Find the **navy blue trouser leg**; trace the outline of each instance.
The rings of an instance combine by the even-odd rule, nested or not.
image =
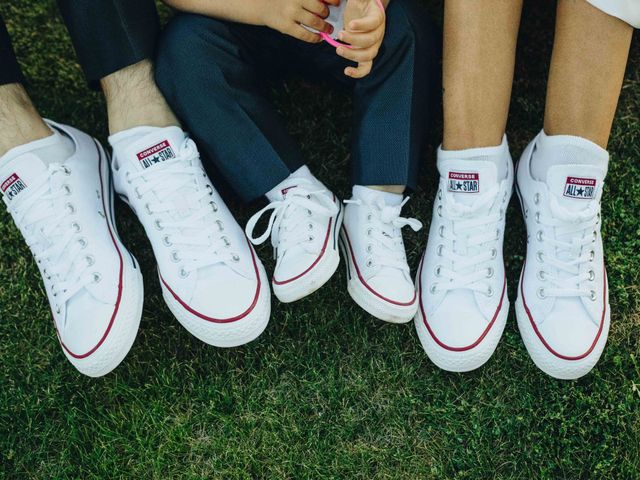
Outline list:
[[[349,62],[336,55],[334,48],[326,44],[308,44],[266,28],[237,24],[191,14],[180,14],[172,20],[161,38],[156,65],[156,80],[168,101],[198,142],[200,148],[246,202],[260,197],[304,163],[301,153],[287,132],[264,91],[266,77],[284,78],[293,69],[312,79],[320,77],[352,90],[354,101],[354,123],[352,149],[352,182],[365,185],[415,185],[421,141],[432,106],[432,91],[438,77],[434,28],[423,11],[410,0],[393,0],[387,12],[387,33],[380,53],[369,76],[361,80],[350,79],[342,73]]]
[[[0,85],[15,83],[24,83],[24,78],[16,58],[7,29],[2,17],[0,17]]]

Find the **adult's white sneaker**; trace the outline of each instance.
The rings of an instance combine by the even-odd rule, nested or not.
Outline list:
[[[0,161],[0,189],[7,208],[21,232],[35,259],[43,279],[59,340],[68,359],[81,373],[94,377],[105,375],[116,367],[128,353],[136,337],[141,316],[144,295],[142,278],[137,262],[120,241],[114,223],[112,190],[108,158],[100,144],[89,136],[71,127],[46,121],[55,133],[51,138],[18,147],[8,152]],[[32,149],[54,140],[61,135],[66,136],[73,144],[73,153],[63,161],[45,163]]]
[[[423,226],[418,220],[401,217],[401,210],[408,198],[403,201],[401,195],[386,194],[361,186],[355,186],[353,190],[353,198],[346,201],[345,216],[340,238],[347,266],[347,286],[349,294],[358,305],[376,318],[392,323],[405,323],[410,321],[416,313],[418,304],[416,291],[407,261],[401,229],[405,226],[411,227],[416,232]]]
[[[172,313],[188,331],[205,343],[220,347],[234,347],[250,342],[259,336],[267,325],[270,314],[270,292],[264,269],[248,240],[210,181],[203,168],[196,145],[178,127],[156,128],[143,127],[126,133],[137,135],[132,139],[126,136],[116,135],[110,139],[115,148],[112,164],[116,190],[136,213],[151,243],[158,266],[158,272],[164,299]]]
[[[261,244],[271,235],[276,264],[272,280],[273,292],[279,300],[286,303],[298,300],[312,293],[324,285],[335,272],[339,264],[338,233],[343,219],[343,211],[340,201],[320,182],[307,171],[305,177],[290,177],[271,191],[269,204],[250,219],[246,227],[246,233],[254,244]],[[258,237],[254,237],[254,230],[259,219],[271,210],[267,230]]]
[[[601,237],[600,204],[607,168],[608,153],[589,141],[577,137],[563,136],[548,137],[542,132],[526,149],[518,165],[517,184],[527,230],[527,253],[520,280],[516,310],[519,329],[529,354],[537,366],[549,375],[559,379],[576,379],[588,373],[599,359],[606,343],[610,322],[610,310],[608,302],[608,288]],[[532,174],[532,160],[538,161],[543,157],[556,163],[548,167],[544,181],[537,180]]]
[[[419,299],[419,307],[415,320],[416,329],[427,355],[437,366],[448,371],[465,372],[478,368],[491,357],[501,337],[509,311],[503,255],[503,243],[506,211],[512,191],[513,179],[513,166],[505,137],[501,146],[457,151],[438,150],[438,167],[440,178],[427,247],[419,268],[417,284]]]

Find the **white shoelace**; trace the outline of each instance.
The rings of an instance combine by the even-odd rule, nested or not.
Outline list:
[[[180,277],[187,277],[190,273],[199,269],[221,263],[227,265],[239,274],[246,274],[239,267],[240,256],[233,252],[231,240],[224,234],[225,227],[217,214],[219,207],[211,197],[214,190],[199,179],[206,179],[206,173],[195,161],[200,157],[193,140],[187,139],[180,148],[178,157],[155,166],[148,171],[141,171],[128,176],[127,181],[135,185],[134,191],[140,201],[146,201],[145,208],[149,214],[155,217],[154,226],[157,230],[165,232],[162,238],[163,244],[169,248],[173,247],[171,254],[172,261],[181,264]]]
[[[324,189],[312,189],[315,187],[302,179],[295,188],[290,189],[283,200],[275,200],[252,216],[246,226],[246,233],[252,243],[257,245],[263,243],[271,234],[271,242],[278,256],[282,256],[286,251],[295,246],[302,246],[307,253],[318,253],[321,236],[314,233],[320,228],[327,228],[318,224],[317,215],[328,217],[338,214],[339,208]],[[254,231],[257,223],[264,214],[271,211],[267,228],[259,237],[254,237]]]
[[[441,257],[447,265],[438,265],[436,275],[440,280],[434,285],[438,290],[445,291],[460,289],[468,289],[490,296],[494,293],[486,281],[494,275],[494,270],[486,264],[497,257],[497,242],[501,239],[500,224],[504,211],[488,213],[490,209],[497,199],[500,190],[497,184],[488,191],[480,195],[472,205],[467,205],[452,201],[442,203],[442,207],[437,210],[437,214],[443,217],[454,225],[452,230],[442,225],[438,233],[442,243],[438,245],[437,255]]]
[[[538,293],[542,298],[549,297],[588,297],[595,301],[596,292],[583,283],[595,280],[595,273],[593,269],[585,269],[584,265],[594,260],[595,252],[594,247],[597,237],[597,230],[599,222],[599,213],[596,201],[582,211],[576,212],[562,207],[555,198],[551,196],[550,203],[551,216],[536,213],[536,221],[543,228],[536,233],[542,241],[551,245],[555,251],[554,255],[544,254],[540,252],[536,252],[537,262],[551,266],[546,270],[542,269],[537,272],[540,280],[550,283],[550,287],[542,287]],[[555,232],[551,236],[547,232]]]
[[[13,215],[38,263],[42,265],[45,278],[50,281],[56,313],[60,313],[62,306],[90,283],[101,281],[98,273],[91,274],[88,270],[95,260],[87,249],[88,241],[79,235],[81,228],[80,224],[74,221],[72,216],[76,209],[71,201],[65,201],[71,194],[71,189],[64,182],[64,177],[72,173],[66,165],[52,164],[48,168],[48,175],[44,175],[29,187],[30,193],[23,199],[19,197],[8,205],[8,209]]]
[[[407,196],[399,206],[387,206],[382,198],[378,198],[371,203],[364,202],[360,199],[343,201],[347,204],[353,204],[367,208],[367,220],[369,224],[366,234],[369,242],[366,251],[369,256],[367,267],[390,267],[409,273],[410,269],[407,264],[401,230],[404,226],[408,226],[417,233],[422,227],[422,223],[416,219],[400,217],[402,208],[409,200]],[[376,261],[372,262],[374,257]]]

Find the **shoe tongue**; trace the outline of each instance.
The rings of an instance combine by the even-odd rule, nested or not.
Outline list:
[[[155,129],[131,143],[127,143],[125,138],[122,146],[116,145],[115,149],[119,162],[129,162],[138,171],[148,170],[160,165],[167,161],[178,157],[180,148],[186,138],[185,132],[178,127],[168,127]]]
[[[603,169],[593,165],[559,165],[551,166],[547,173],[547,181],[548,187],[551,193],[558,201],[560,205],[572,211],[580,211],[585,209],[595,201],[596,201],[602,188],[605,176],[605,172]]]
[[[0,164],[0,190],[4,198],[11,202],[25,195],[29,190],[29,186],[34,184],[42,177],[48,175],[48,168],[42,160],[36,155],[32,153],[25,153],[9,158],[3,158]]]
[[[455,202],[467,205],[473,204],[480,195],[493,187],[498,182],[496,165],[492,161],[457,159],[446,159],[438,161],[438,169],[441,176],[445,181],[445,186],[446,192],[452,196]]]

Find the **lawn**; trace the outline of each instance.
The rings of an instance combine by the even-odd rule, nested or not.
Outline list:
[[[81,376],[66,360],[56,338],[36,266],[5,210],[0,213],[0,309],[0,478],[110,479],[245,478],[630,479],[640,478],[640,169],[640,48],[636,37],[610,145],[612,157],[603,210],[612,313],[611,337],[600,362],[591,374],[576,382],[558,382],[539,371],[530,360],[520,338],[512,310],[503,339],[489,364],[470,374],[450,374],[437,369],[424,354],[412,324],[397,326],[376,321],[354,305],[346,292],[343,268],[319,293],[292,305],[282,305],[274,298],[271,324],[259,340],[242,348],[223,350],[204,345],[185,331],[171,315],[162,300],[148,241],[132,214],[121,204],[117,207],[119,227],[126,243],[141,262],[147,295],[139,335],[128,357],[112,374],[96,380]],[[42,114],[79,127],[104,140],[107,134],[103,99],[86,88],[53,0],[8,0],[0,3],[30,84],[29,90]],[[291,82],[273,93],[294,135],[301,141],[310,165],[341,195],[347,194],[347,137],[350,114],[348,99],[311,85]],[[516,157],[541,126],[553,27],[553,1],[526,1],[508,134]],[[409,205],[410,213],[428,224],[436,182],[434,149],[440,135],[438,122],[425,152],[422,180]],[[526,244],[523,226],[515,196],[511,204],[505,251],[512,302]],[[426,242],[426,229],[417,234],[406,231],[405,237],[414,269]],[[228,194],[229,203],[243,223],[256,208],[243,207]],[[270,267],[270,245],[257,250]],[[430,9],[440,17],[441,3],[426,0]]]

